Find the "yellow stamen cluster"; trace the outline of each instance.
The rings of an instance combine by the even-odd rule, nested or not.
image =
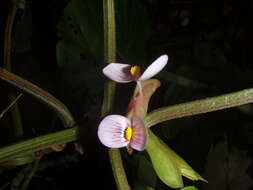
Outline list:
[[[127,127],[124,133],[124,135],[125,139],[130,140],[132,136],[132,128],[131,127]]]
[[[138,77],[141,75],[141,71],[139,66],[132,66],[130,70],[131,75],[137,78]]]

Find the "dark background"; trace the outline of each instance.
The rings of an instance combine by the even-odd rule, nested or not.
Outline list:
[[[34,1],[26,1],[25,10],[19,10],[16,15],[12,35],[12,72],[30,81],[48,91],[61,100],[70,110],[83,132],[80,142],[84,148],[84,155],[79,155],[74,149],[74,145],[70,143],[62,152],[46,154],[42,159],[39,168],[28,189],[96,189],[116,189],[106,149],[98,142],[96,131],[100,118],[103,89],[103,85],[106,80],[101,71],[106,64],[103,60],[103,39],[102,0],[82,0],[62,1],[58,0]],[[122,62],[146,67],[161,54],[169,54],[169,65],[156,77],[163,83],[151,99],[149,111],[161,107],[250,88],[253,86],[252,44],[253,32],[253,1],[249,0],[238,1],[232,0],[159,0],[123,1],[116,1],[117,37],[117,59]],[[208,180],[208,184],[186,180],[185,185],[196,185],[200,189],[215,190],[253,189],[253,174],[252,155],[253,135],[252,104],[246,107],[234,108],[165,122],[153,128],[154,132],[188,162],[191,166]],[[6,114],[0,121],[1,136],[0,140],[1,146],[44,134],[63,129],[60,122],[52,111],[29,95],[24,95],[19,102],[25,134],[21,137],[14,137],[10,113]],[[136,189],[142,189],[147,185],[160,189],[169,189],[155,175],[151,164],[145,152],[130,156],[122,149],[124,161],[130,184]],[[8,168],[4,167],[0,168],[0,186],[9,189],[18,189],[20,174],[26,174],[27,165]],[[134,87],[132,83],[128,85],[117,85],[114,113],[125,114],[127,105]],[[0,2],[0,65],[3,64],[4,29],[11,2],[6,0]],[[20,92],[0,81],[0,111],[9,105],[7,95],[9,91]]]

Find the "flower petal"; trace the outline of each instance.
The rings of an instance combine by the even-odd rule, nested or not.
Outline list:
[[[110,115],[106,117],[100,122],[98,129],[98,136],[101,142],[106,146],[112,148],[119,148],[127,146],[129,143],[129,141],[128,140],[124,138],[124,132],[127,127],[131,125],[130,121],[125,117],[120,115]]]
[[[142,151],[146,148],[148,136],[148,133],[145,125],[143,121],[140,117],[134,117],[132,121],[132,126],[133,132],[132,137],[130,141],[130,147],[131,147],[136,150],[141,151]]]
[[[130,82],[135,80],[135,77],[131,75],[130,71],[131,67],[132,66],[128,64],[114,63],[110,63],[110,64],[106,66],[103,70],[103,72],[107,77],[116,82],[123,83],[125,83]]]
[[[154,61],[144,72],[138,79],[140,81],[146,80],[151,78],[162,70],[166,65],[168,60],[168,56],[167,55],[163,55],[161,56]]]

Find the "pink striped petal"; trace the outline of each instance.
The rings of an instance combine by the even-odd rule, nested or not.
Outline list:
[[[146,148],[148,137],[148,135],[146,127],[143,121],[140,117],[134,117],[132,121],[132,128],[133,132],[132,137],[130,143],[130,147],[131,147],[136,150],[141,151],[142,151]]]
[[[125,83],[130,82],[135,80],[134,76],[132,76],[130,72],[131,67],[132,66],[128,64],[114,63],[110,63],[110,64],[106,66],[103,70],[103,72],[107,77],[116,82],[123,83]]]
[[[138,79],[140,81],[146,80],[151,78],[161,71],[166,65],[168,60],[168,56],[167,55],[163,55],[161,56],[154,61],[144,72]]]
[[[126,117],[119,115],[110,115],[106,117],[100,122],[98,129],[98,136],[101,142],[106,146],[112,148],[119,148],[127,146],[129,143],[129,141],[128,140],[124,138],[124,132],[127,127],[131,125],[131,123]]]

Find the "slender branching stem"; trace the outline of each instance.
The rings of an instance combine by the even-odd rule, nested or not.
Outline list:
[[[104,45],[105,57],[104,55],[105,62],[112,62],[116,61],[116,38],[115,9],[114,0],[103,0],[103,4],[104,30]],[[130,186],[129,186],[124,168],[121,157],[120,152],[118,149],[109,149],[109,155],[112,168],[114,177],[117,185],[118,190],[130,190]],[[111,112],[113,102],[115,89],[116,85],[114,82],[107,82],[107,84],[105,84],[104,92],[104,96],[102,110],[102,114],[100,115],[104,116]]]

